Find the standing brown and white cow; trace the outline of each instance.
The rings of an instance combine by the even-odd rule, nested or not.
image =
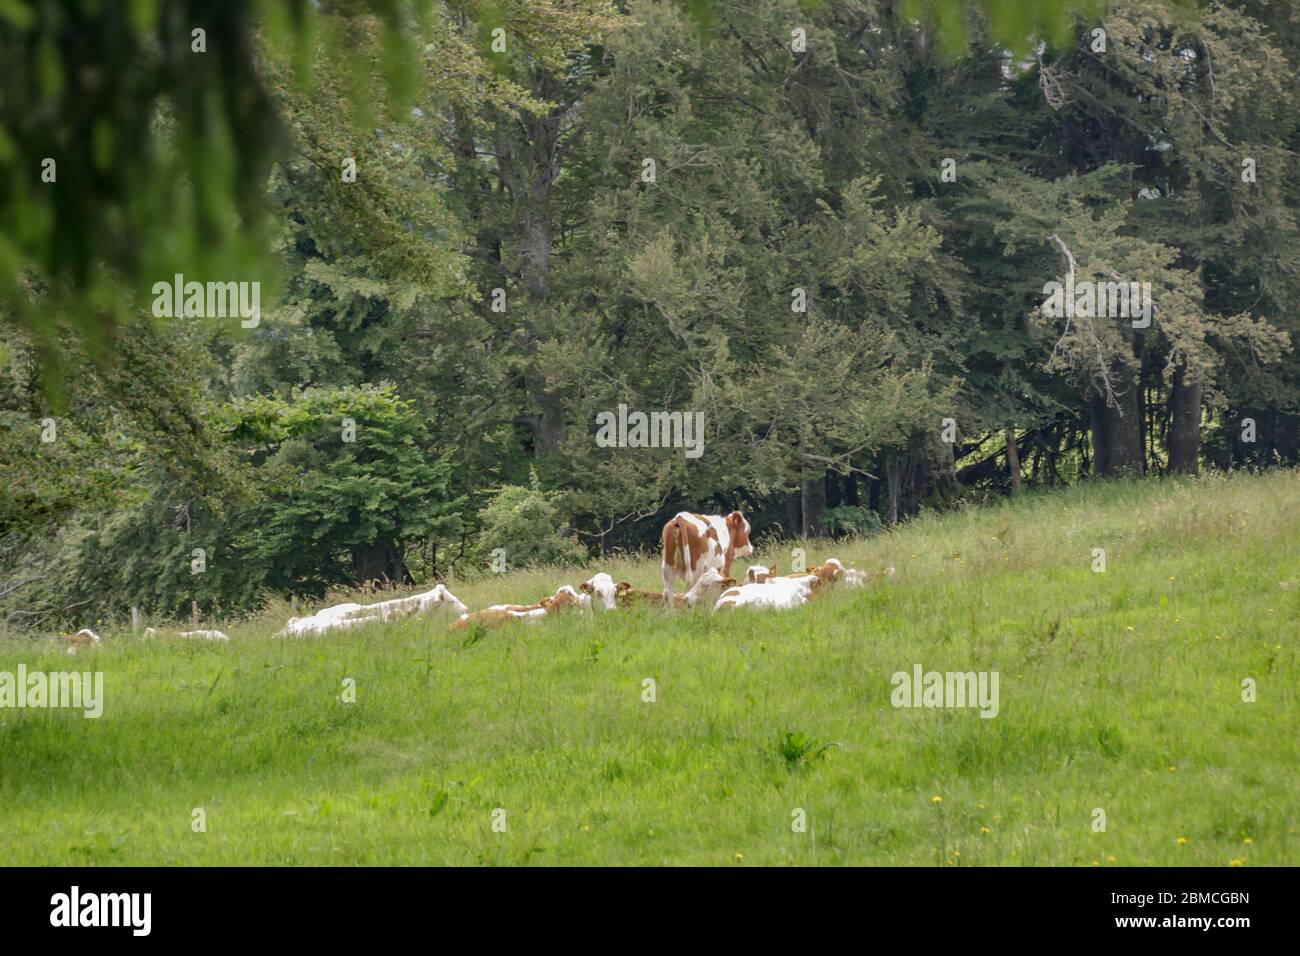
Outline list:
[[[731,576],[731,566],[734,558],[753,554],[749,523],[739,510],[724,516],[714,515],[704,516],[682,511],[666,523],[662,532],[663,553],[661,566],[665,601],[672,604],[674,582],[678,578],[684,578],[689,589],[707,568],[717,568],[724,578]]]

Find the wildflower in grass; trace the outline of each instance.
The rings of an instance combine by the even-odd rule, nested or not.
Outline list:
[[[1253,839],[1250,837],[1246,837],[1243,839],[1243,843],[1248,845],[1253,844]]]
[[[1111,855],[1107,857],[1107,862],[1111,863],[1115,863],[1116,861],[1116,857],[1112,855]]]
[[[938,805],[943,801],[940,795],[936,795],[932,797],[932,804]]]
[[[1134,627],[1130,625],[1131,626],[1126,626],[1126,630],[1131,632],[1134,631]]]
[[[1100,866],[1099,861],[1095,860],[1091,862],[1093,866]]]
[[[738,852],[734,854],[734,858],[738,863],[744,859],[744,855],[742,853]]]
[[[1176,841],[1179,846],[1188,845],[1188,841],[1186,837],[1180,836]]]
[[[1174,766],[1170,766],[1167,770],[1171,773],[1176,772],[1177,768]]]
[[[991,832],[990,828],[981,825],[980,830],[981,834],[987,834]]]
[[[1233,859],[1228,862],[1231,867],[1239,867],[1243,865],[1245,861],[1242,859]]]

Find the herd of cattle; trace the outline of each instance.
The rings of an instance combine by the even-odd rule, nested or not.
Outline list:
[[[663,607],[693,607],[709,599],[714,611],[745,607],[785,609],[798,607],[837,581],[857,588],[871,579],[893,574],[893,567],[873,573],[847,568],[835,557],[801,572],[780,576],[774,568],[750,564],[743,583],[731,578],[733,559],[753,555],[749,523],[738,510],[726,516],[703,516],[683,511],[665,524],[662,534],[662,592],[639,589],[625,581],[616,583],[608,573],[600,572],[576,588],[567,584],[532,605],[502,604],[472,611],[442,584],[422,594],[367,605],[345,603],[323,609],[307,617],[291,617],[277,637],[305,636],[434,611],[456,616],[450,629],[461,630],[474,626],[494,626],[516,620],[534,620],[565,611],[609,610],[641,604]],[[80,645],[100,643],[96,633],[85,628],[70,639],[69,654]],[[180,637],[229,640],[222,631],[198,630],[179,633]],[[679,595],[673,589],[679,579],[685,582],[688,590]],[[149,627],[144,636],[156,633]]]

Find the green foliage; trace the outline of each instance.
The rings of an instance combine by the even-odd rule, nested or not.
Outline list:
[[[302,588],[313,593],[333,584],[381,579],[401,583],[408,581],[407,551],[459,533],[464,499],[449,495],[450,462],[434,448],[418,410],[398,397],[391,384],[374,387],[305,390],[287,399],[260,396],[235,403],[223,412],[229,439],[238,443],[256,466],[263,499],[239,519],[233,531],[235,547],[266,572],[266,583],[278,589]]]
[[[832,742],[822,742],[799,731],[785,731],[777,733],[774,748],[777,754],[789,769],[796,769],[809,766],[824,756],[831,749],[837,745]]]
[[[828,529],[833,536],[848,535],[869,535],[877,533],[883,529],[880,518],[873,509],[863,506],[841,505],[826,509],[825,522]]]
[[[760,534],[777,525],[852,534],[961,500],[961,484],[1008,492],[1005,433],[1012,432],[1029,486],[1109,473],[1099,460],[1119,420],[1133,433],[1127,452],[1149,471],[1174,469],[1174,433],[1185,436],[1181,465],[1262,466],[1300,459],[1300,192],[1296,148],[1300,29],[1278,4],[1118,0],[1039,3],[702,2],[555,0],[280,5],[248,1],[221,8],[8,4],[0,21],[0,231],[0,420],[0,588],[28,622],[136,600],[167,614],[187,610],[187,539],[167,522],[179,507],[244,570],[200,594],[215,609],[253,606],[260,591],[315,593],[336,585],[482,568],[497,546],[514,562],[566,562],[597,538],[605,552],[655,547],[658,525],[672,511],[744,508]],[[147,320],[142,289],[175,271],[192,280],[265,278],[262,324],[236,333],[206,322]],[[1079,276],[1151,281],[1158,311],[1141,334],[1119,322],[1063,323],[1041,315],[1042,286],[1068,270],[1067,249]],[[621,406],[704,415],[704,452],[596,446],[595,416]],[[54,561],[68,580],[34,585],[25,571]],[[208,53],[190,52],[189,23],[208,28]],[[59,158],[58,181],[39,182],[44,155]],[[357,418],[357,443],[339,440],[341,418]],[[1257,160],[1257,181],[1241,179],[1243,157]],[[807,30],[807,49],[790,48],[792,27]],[[1241,439],[1244,418],[1258,423],[1256,443]],[[60,440],[37,440],[50,417]],[[946,419],[960,437],[937,440]]]
[[[528,486],[506,485],[493,490],[478,515],[480,526],[475,563],[485,566],[491,561],[493,550],[504,549],[507,566],[514,567],[578,563],[586,559],[586,549],[568,533],[558,503],[559,495],[542,491],[535,470]]]
[[[263,267],[268,236],[264,184],[272,157],[285,146],[284,135],[256,56],[263,40],[301,65],[310,62],[324,77],[347,71],[347,49],[317,50],[310,46],[324,15],[315,4],[232,0],[216,6],[204,3],[6,3],[0,13],[0,211],[0,304],[38,339],[48,372],[57,369],[59,326],[69,322],[96,353],[111,341],[114,328],[128,322],[153,282],[182,271],[189,279],[272,279]],[[383,75],[392,83],[413,57],[404,4],[375,0],[327,16],[351,20],[355,34],[384,33]]]

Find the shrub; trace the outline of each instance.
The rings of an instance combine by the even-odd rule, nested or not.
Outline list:
[[[496,488],[478,516],[481,528],[475,550],[477,561],[484,566],[491,562],[495,549],[504,549],[507,565],[513,568],[549,564],[571,564],[584,562],[587,557],[587,548],[567,534],[558,504],[559,494],[542,491],[535,469],[530,475],[530,485],[506,485]]]
[[[879,517],[874,510],[865,506],[840,505],[826,510],[824,518],[826,525],[832,536],[872,535],[881,531],[883,526]]]

